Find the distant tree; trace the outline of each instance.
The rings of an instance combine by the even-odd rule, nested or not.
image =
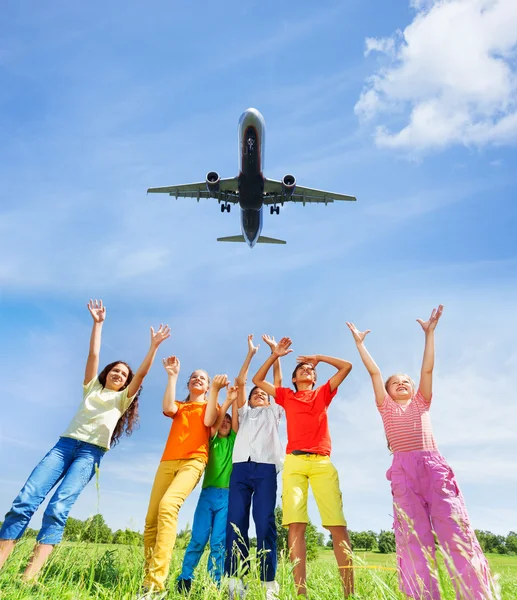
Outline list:
[[[306,530],[306,536],[307,560],[312,561],[317,557],[319,545],[323,545],[324,538],[324,534],[321,534],[309,519]],[[277,553],[280,554],[283,550],[285,556],[289,556],[288,541],[288,529],[282,526],[282,509],[278,506],[275,510],[275,519],[277,531]]]
[[[506,548],[507,552],[513,554],[517,554],[517,533],[511,531],[506,538]]]
[[[326,543],[326,547],[331,548],[333,548],[333,541],[331,536],[330,538]]]
[[[349,531],[350,538],[353,551],[354,550],[361,550],[370,551],[376,549],[378,544],[377,538],[377,534],[370,530],[370,531],[357,532]]]
[[[384,553],[391,553],[396,551],[396,547],[395,538],[393,531],[384,531],[382,529],[378,537],[378,546],[379,552]]]
[[[112,543],[117,544],[129,545],[134,546],[139,546],[143,545],[143,534],[139,533],[126,528],[125,530],[118,530],[113,534],[113,538]]]
[[[495,534],[489,531],[475,530],[476,535],[481,547],[484,552],[493,553],[505,554],[507,552],[506,545],[506,540],[504,536]]]
[[[63,536],[65,540],[74,541],[81,541],[81,536],[85,526],[85,522],[75,518],[69,517],[66,523]]]
[[[81,534],[81,541],[84,541],[96,543],[111,543],[113,538],[112,532],[105,522],[104,518],[101,514],[97,514],[86,520],[84,528]]]

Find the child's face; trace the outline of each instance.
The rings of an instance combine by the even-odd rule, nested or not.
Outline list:
[[[255,388],[251,394],[250,398],[249,403],[252,408],[265,406],[269,406],[269,398],[267,393],[259,388]]]
[[[412,397],[413,393],[413,388],[411,380],[408,376],[404,374],[394,375],[389,379],[387,387],[387,391],[390,397],[394,400],[399,400],[401,401],[408,400]]]
[[[209,382],[208,377],[205,371],[201,370],[197,370],[192,373],[188,385],[188,389],[190,393],[195,393],[199,394],[207,392],[209,386]]]
[[[293,384],[296,384],[298,388],[300,383],[308,384],[312,384],[312,388],[316,382],[316,372],[312,364],[308,363],[304,363],[298,367],[293,378]]]
[[[218,430],[218,436],[221,437],[227,437],[229,434],[231,430],[232,425],[231,424],[231,419],[227,414],[223,420],[223,421]]]
[[[112,390],[119,391],[125,384],[129,375],[129,371],[126,365],[118,363],[109,371],[106,377],[106,388]]]

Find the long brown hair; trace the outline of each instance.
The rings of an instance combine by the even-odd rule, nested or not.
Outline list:
[[[138,403],[142,385],[137,392],[131,404],[123,414],[118,421],[113,432],[110,443],[112,447],[116,445],[123,434],[130,436],[139,424],[139,407]],[[134,374],[130,366],[125,361],[116,361],[106,365],[102,371],[98,374],[98,379],[103,388],[105,387],[107,376],[110,371],[118,364],[122,364],[126,366],[128,370],[128,376],[126,381],[119,391],[121,391],[127,388],[133,379]]]

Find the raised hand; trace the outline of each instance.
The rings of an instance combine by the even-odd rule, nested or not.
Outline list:
[[[304,363],[311,364],[313,368],[315,368],[319,362],[317,355],[302,355],[297,357],[296,361],[298,362],[296,363]]]
[[[152,326],[150,327],[151,337],[151,346],[156,349],[164,340],[170,337],[170,327],[167,325],[163,326],[161,323],[159,328],[156,332]]]
[[[272,352],[273,352],[277,345],[277,343],[274,337],[264,334],[262,336],[263,341],[269,346]]]
[[[102,300],[90,300],[87,307],[95,323],[101,323],[105,320],[106,316],[106,308],[107,307],[103,306]]]
[[[236,382],[234,385],[230,386],[227,387],[227,401],[228,399],[232,405],[236,400],[237,400],[239,387]]]
[[[259,349],[259,345],[255,346],[254,347],[253,340],[253,334],[249,334],[247,339],[248,343],[248,351],[253,357]]]
[[[212,383],[212,388],[213,388],[218,391],[225,387],[229,386],[229,382],[230,383],[226,374],[219,374],[214,376]]]
[[[363,332],[361,332],[356,328],[354,324],[350,322],[346,322],[346,324],[352,333],[353,336],[356,343],[357,344],[364,342],[364,340],[367,335],[367,334],[371,332],[371,330],[367,330]]]
[[[175,356],[170,356],[162,360],[165,369],[170,376],[177,377],[179,373],[180,367],[180,363],[179,359]]]
[[[283,337],[278,343],[272,353],[278,357],[285,356],[294,351],[290,347],[292,343],[291,339],[287,337]]]
[[[434,330],[442,314],[443,310],[443,305],[439,305],[438,308],[433,308],[430,318],[425,322],[421,319],[417,319],[417,321],[421,326],[425,333],[427,333]]]

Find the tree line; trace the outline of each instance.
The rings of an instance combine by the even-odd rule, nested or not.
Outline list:
[[[101,514],[97,514],[83,521],[70,517],[67,521],[64,532],[64,541],[143,546],[143,534],[128,528],[112,531]],[[396,551],[394,534],[391,530],[378,533],[371,531],[349,531],[352,550],[374,551],[382,553],[391,553]],[[506,536],[495,534],[489,531],[481,530],[474,530],[483,552],[507,555],[517,555],[517,533],[512,531]],[[332,547],[332,540],[326,541],[326,535],[317,529],[315,525],[309,520],[306,532],[307,555],[308,561],[316,558],[321,547]],[[278,506],[275,511],[275,517],[278,536],[277,541],[278,554],[288,555],[287,529],[282,526],[282,510]],[[177,543],[180,548],[185,548],[190,540],[191,534],[191,527],[187,524],[186,528],[180,531],[177,536]],[[38,531],[27,527],[24,537],[36,537]],[[250,545],[256,547],[256,538],[251,538]]]

